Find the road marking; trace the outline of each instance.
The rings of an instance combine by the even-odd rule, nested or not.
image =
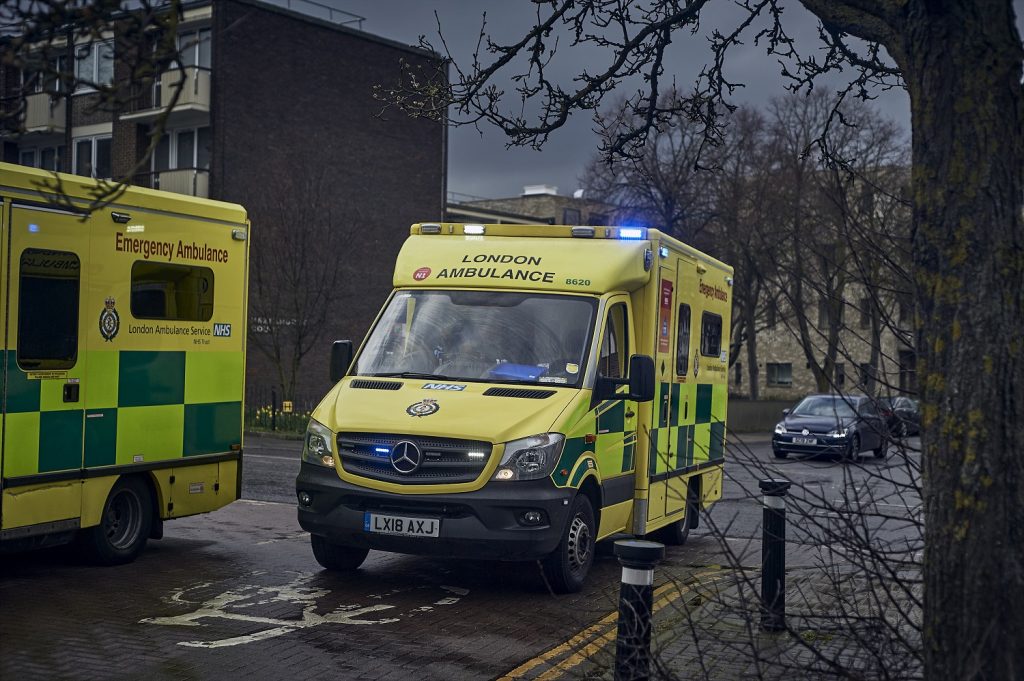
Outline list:
[[[552,679],[577,666],[595,652],[609,643],[615,641],[618,613],[617,611],[607,615],[594,624],[582,630],[563,643],[525,662],[501,677],[496,681],[507,681],[521,678],[542,664],[550,664],[551,660],[565,653],[571,653],[567,658],[556,664],[536,678],[538,681]],[[722,569],[715,569],[691,575],[692,583],[682,586],[671,582],[654,589],[652,613],[656,612],[695,588],[702,585],[699,580],[708,576],[722,573]],[[578,648],[583,642],[588,642],[584,647]]]
[[[236,646],[274,638],[297,630],[328,624],[361,625],[389,624],[399,622],[399,618],[386,618],[377,620],[359,619],[362,615],[383,610],[392,609],[392,605],[342,605],[325,615],[316,614],[317,600],[330,593],[327,589],[311,587],[306,584],[313,576],[301,576],[282,586],[243,585],[223,592],[201,603],[191,612],[173,616],[143,618],[140,623],[171,626],[204,627],[198,620],[207,619],[230,620],[267,625],[271,627],[251,634],[220,639],[180,641],[177,645],[188,647],[209,649]],[[303,607],[301,619],[281,619],[251,614],[238,610],[282,602]],[[169,597],[172,602],[187,603],[184,593],[210,585],[206,582],[177,590]]]

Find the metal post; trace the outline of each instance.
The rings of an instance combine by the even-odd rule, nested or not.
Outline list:
[[[615,542],[614,551],[622,567],[614,680],[619,681],[637,681],[650,679],[650,649],[654,567],[664,557],[665,547],[662,543],[640,540],[620,540]]]
[[[276,388],[272,388],[271,395],[271,430],[276,432],[277,397]]]
[[[762,552],[761,615],[761,629],[768,631],[779,631],[785,629],[785,558],[786,524],[785,497],[791,485],[790,481],[783,479],[764,479],[759,482],[759,486],[764,496]]]

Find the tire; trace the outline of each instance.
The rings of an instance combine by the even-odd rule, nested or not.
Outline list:
[[[665,527],[660,531],[660,535],[664,543],[668,545],[681,546],[685,544],[687,540],[691,529],[695,514],[699,513],[698,506],[692,488],[688,486],[687,491],[686,511],[683,518]]]
[[[88,560],[99,565],[117,565],[132,562],[144,549],[152,529],[153,517],[153,502],[149,487],[139,478],[122,478],[111,489],[103,508],[99,525],[85,529],[81,537],[81,546]]]
[[[897,436],[901,439],[908,437],[908,428],[906,422],[901,420],[898,427],[897,431]]]
[[[773,449],[773,454],[776,459],[787,459],[788,453],[783,450]]]
[[[879,446],[877,449],[872,450],[873,456],[878,459],[883,459],[886,455],[888,447],[888,438],[883,435]],[[906,428],[905,423],[903,426],[904,430]]]
[[[847,450],[844,459],[849,462],[855,462],[859,459],[860,443],[859,435],[854,434],[848,442]]]
[[[543,572],[552,590],[560,594],[580,592],[594,559],[595,549],[596,529],[593,508],[587,496],[583,494],[577,494],[575,498],[558,547],[542,561]]]
[[[333,543],[319,535],[311,535],[311,544],[314,556],[318,563],[327,570],[342,572],[354,571],[360,567],[365,560],[369,552],[369,548],[359,548]]]

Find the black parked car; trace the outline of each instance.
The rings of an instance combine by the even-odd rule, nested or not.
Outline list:
[[[790,453],[824,454],[833,453],[851,460],[856,459],[862,451],[870,451],[878,458],[885,457],[889,434],[885,419],[880,414],[872,397],[852,395],[821,394],[807,396],[791,410],[784,410],[784,419],[776,426],[772,441],[773,452],[776,458],[785,458]]]
[[[900,438],[918,434],[920,429],[920,419],[919,404],[916,399],[900,396],[890,400],[883,398],[878,400],[880,410],[886,418],[889,429],[892,434]]]

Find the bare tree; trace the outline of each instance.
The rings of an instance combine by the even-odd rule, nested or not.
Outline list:
[[[332,190],[326,172],[310,169],[277,173],[249,209],[262,216],[259,243],[253,244],[250,266],[250,325],[249,342],[270,361],[275,373],[274,383],[282,389],[282,399],[293,399],[303,359],[320,341],[335,309],[347,269],[357,265],[346,265],[346,252],[358,231],[352,227],[359,222],[356,216],[347,211],[344,216],[336,214],[327,196]]]
[[[844,71],[854,74],[837,98],[869,97],[869,87],[904,87],[909,94],[913,124],[913,280],[915,287],[918,371],[922,376],[925,500],[925,674],[930,679],[1014,678],[1024,667],[1024,648],[1018,640],[1024,625],[1024,467],[1018,444],[1024,439],[1024,403],[1018,386],[1024,385],[1024,256],[1024,92],[1021,87],[1023,50],[1010,0],[800,0],[821,22],[818,32],[825,52],[805,57],[783,27],[783,0],[745,0],[735,3],[744,14],[731,32],[712,34],[709,61],[691,94],[664,103],[669,42],[697,30],[708,1],[652,0],[641,5],[600,0],[550,0],[536,3],[536,25],[519,40],[505,46],[480,37],[488,56],[463,69],[456,65],[450,89],[437,78],[410,74],[392,98],[415,114],[447,117],[449,109],[464,124],[494,124],[516,144],[540,145],[576,111],[593,110],[623,82],[643,84],[627,102],[639,123],[605,144],[607,154],[630,153],[643,146],[649,131],[678,113],[701,119],[712,137],[721,129],[720,114],[733,106],[726,100],[736,86],[725,73],[726,55],[739,41],[753,39],[784,59],[795,89],[810,85],[819,75]],[[550,62],[557,56],[559,30],[568,44],[603,48],[608,61],[579,74],[568,87],[548,77]],[[496,79],[512,70],[517,101],[509,106]],[[402,89],[425,84],[426,97],[417,98]],[[537,106],[537,118],[529,118],[526,103]],[[837,108],[829,121],[842,120]]]

